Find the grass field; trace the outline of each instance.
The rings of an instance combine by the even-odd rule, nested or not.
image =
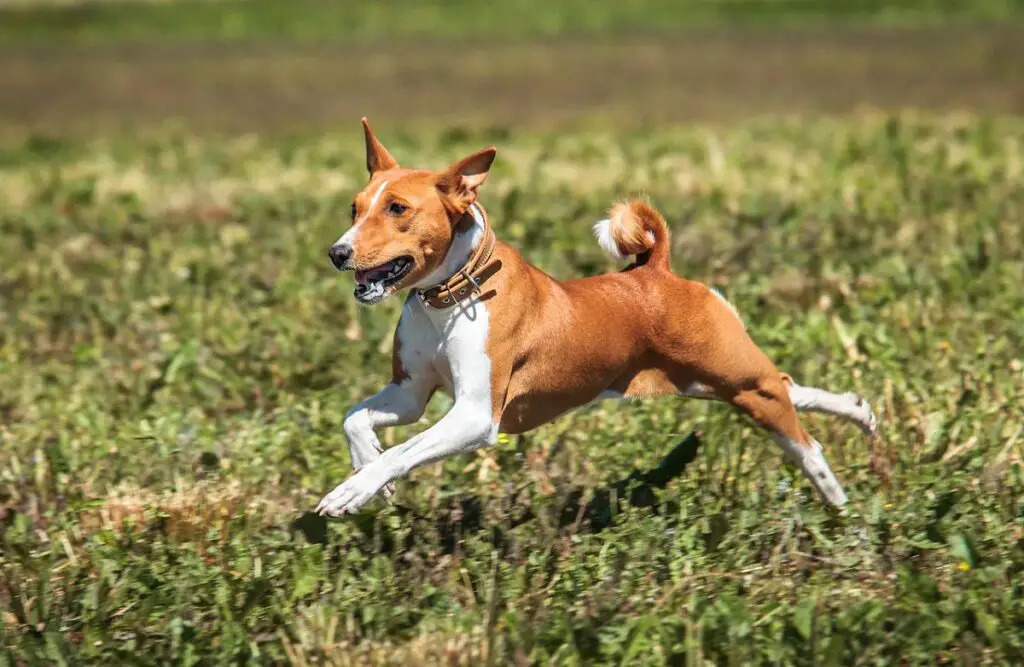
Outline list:
[[[762,435],[721,406],[665,400],[638,406],[601,405],[486,451],[418,471],[399,486],[396,506],[375,503],[358,518],[327,524],[302,513],[349,471],[340,422],[346,409],[387,381],[389,336],[400,304],[356,310],[349,278],[334,274],[323,253],[342,228],[350,194],[365,178],[355,133],[295,144],[172,136],[123,143],[98,141],[79,151],[39,143],[7,156],[0,181],[8,209],[3,220],[0,500],[4,509],[0,589],[7,660],[162,664],[169,661],[436,662],[659,664],[664,661],[825,664],[1007,663],[1023,658],[1022,391],[1024,125],[1020,121],[904,115],[845,121],[751,122],[723,130],[500,136],[501,155],[483,196],[501,236],[559,278],[613,269],[589,237],[589,225],[617,195],[646,191],[672,220],[677,270],[717,285],[739,306],[756,338],[782,367],[807,383],[862,392],[874,402],[883,426],[873,447],[849,427],[813,416],[805,420],[827,449],[853,500],[847,515],[831,519]],[[697,457],[659,494],[661,509],[605,506],[579,518],[570,497],[653,467],[694,428],[703,432]],[[400,161],[437,166],[495,136],[392,141]],[[421,426],[385,432],[390,445]],[[436,399],[426,417],[436,419],[447,405]]]
[[[95,4],[0,11],[0,348],[0,666],[51,664],[749,665],[1012,665],[1024,662],[1024,82],[1019,3],[687,3],[647,0],[594,9],[582,2],[500,4],[367,2],[348,12],[304,0],[301,14],[260,0],[244,3]],[[357,309],[351,276],[334,273],[325,252],[345,227],[352,194],[366,182],[358,118],[364,112],[402,163],[433,168],[491,143],[500,153],[482,194],[498,234],[559,279],[614,270],[589,233],[614,199],[645,192],[671,221],[675,271],[715,286],[737,305],[758,344],[800,382],[864,394],[882,423],[874,443],[832,418],[804,417],[852,498],[843,514],[828,514],[764,435],[722,405],[672,400],[592,406],[490,449],[418,470],[398,484],[393,504],[375,500],[357,516],[329,523],[308,511],[351,471],[341,423],[346,410],[389,380],[391,336],[401,301]],[[384,445],[395,445],[437,419],[451,404],[438,395],[419,425],[382,431]],[[455,71],[465,99],[443,94]]]

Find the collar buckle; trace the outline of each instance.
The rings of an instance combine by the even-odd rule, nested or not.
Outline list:
[[[481,292],[482,288],[475,278],[469,273],[465,267],[459,272],[473,287],[473,291],[477,292]]]

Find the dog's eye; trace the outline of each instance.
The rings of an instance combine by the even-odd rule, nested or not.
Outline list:
[[[397,216],[403,214],[407,210],[406,206],[397,202],[392,202],[388,208],[388,212],[392,215]]]

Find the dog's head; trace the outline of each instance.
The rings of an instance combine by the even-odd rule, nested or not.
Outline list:
[[[352,225],[331,248],[328,254],[336,269],[355,271],[356,286],[354,296],[361,304],[372,305],[406,287],[428,287],[423,282],[443,261],[452,243],[455,226],[476,200],[478,187],[483,183],[496,154],[496,148],[490,147],[456,162],[441,172],[402,168],[372,132],[367,120],[362,118],[369,181],[355,197],[351,206]]]

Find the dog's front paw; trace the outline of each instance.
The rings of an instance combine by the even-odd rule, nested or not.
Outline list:
[[[389,498],[394,495],[395,491],[395,483],[392,481],[385,484],[379,491],[385,499]],[[357,473],[365,468],[367,466],[361,466],[354,469],[354,473]]]
[[[358,471],[346,481],[339,485],[322,499],[315,509],[316,514],[334,517],[356,513],[379,492],[383,491],[385,497],[389,496],[393,490],[393,485],[385,482],[377,477],[372,467],[368,467]]]

